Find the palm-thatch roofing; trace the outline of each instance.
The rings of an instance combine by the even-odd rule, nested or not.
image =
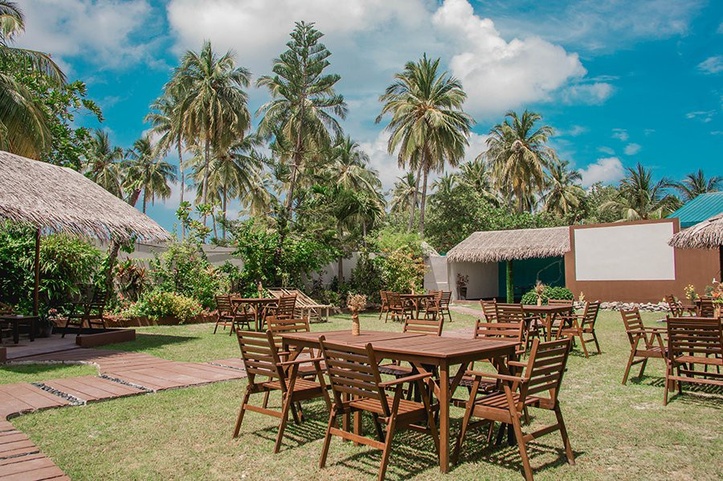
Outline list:
[[[108,240],[112,237],[122,241],[134,239],[150,241],[167,240],[171,235],[152,219],[77,172],[70,169],[0,151],[0,219],[29,223],[37,228],[53,232],[63,231]]]
[[[723,213],[719,213],[697,224],[674,235],[669,242],[669,245],[680,248],[694,248],[711,249],[723,246]]]
[[[535,258],[560,257],[570,250],[569,227],[551,227],[553,228],[522,229],[499,231],[484,231],[476,232],[454,247],[447,254],[447,262],[480,262],[484,263]]]

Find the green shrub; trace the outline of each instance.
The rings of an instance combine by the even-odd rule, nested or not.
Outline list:
[[[203,310],[202,306],[197,300],[171,292],[155,291],[147,295],[124,311],[123,315],[129,317],[147,317],[153,320],[157,320],[162,317],[173,316],[179,319],[182,323],[200,314]]]
[[[369,303],[377,304],[381,302],[380,299],[379,291],[383,289],[383,285],[382,272],[380,268],[380,261],[375,262],[377,258],[372,259],[367,252],[361,252],[358,258],[356,266],[352,269],[350,279],[348,285],[348,290],[357,293],[366,295]]]
[[[574,300],[574,295],[567,287],[559,287],[545,286],[542,296],[542,303],[546,305],[549,299],[561,299]],[[534,289],[533,289],[523,295],[521,299],[521,303],[524,304],[532,305],[537,303],[537,295]]]

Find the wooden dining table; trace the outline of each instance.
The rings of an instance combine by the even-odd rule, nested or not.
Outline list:
[[[410,294],[400,294],[400,298],[404,301],[411,302],[415,309],[415,319],[419,319],[419,313],[424,300],[434,299],[435,294],[426,293],[420,294]]]
[[[249,298],[231,297],[231,301],[237,311],[242,310],[244,315],[253,314],[254,318],[255,330],[260,331],[265,321],[266,312],[270,305],[276,305],[277,299],[275,298]]]
[[[571,314],[574,309],[572,305],[557,304],[549,305],[526,305],[522,304],[523,310],[527,315],[531,314],[539,316],[545,324],[546,336],[546,341],[552,340],[552,328],[555,316],[562,314]]]
[[[514,356],[518,343],[511,341],[488,339],[465,339],[414,334],[377,331],[363,331],[357,336],[352,335],[351,330],[336,331],[292,333],[282,334],[282,342],[285,347],[293,346],[301,348],[320,348],[319,337],[323,335],[327,341],[358,347],[363,347],[370,343],[381,361],[382,358],[410,362],[420,373],[426,373],[436,366],[439,378],[433,379],[434,395],[439,401],[439,434],[440,442],[439,461],[441,473],[449,472],[450,454],[450,409],[453,395],[470,363],[481,360],[494,359],[502,371],[506,369],[506,358]],[[355,430],[361,430],[361,420],[358,416],[355,420]],[[454,366],[460,366],[454,375],[450,369]]]
[[[34,341],[37,320],[39,320],[39,316],[29,316],[9,314],[0,315],[0,321],[7,322],[12,325],[13,344],[19,344],[19,329],[22,324],[29,327],[29,341]]]

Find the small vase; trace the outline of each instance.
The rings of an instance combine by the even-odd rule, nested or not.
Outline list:
[[[537,298],[537,306],[541,306],[542,304],[542,299],[539,295]]]
[[[360,322],[359,318],[358,313],[357,311],[353,311],[352,314],[352,335],[355,336],[359,336],[360,334]]]

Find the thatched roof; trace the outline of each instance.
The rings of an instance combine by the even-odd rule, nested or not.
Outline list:
[[[669,245],[680,248],[718,248],[723,246],[723,212],[711,217],[704,221],[697,224],[674,235],[669,242]]]
[[[112,235],[119,240],[126,241],[134,237],[140,240],[156,241],[169,239],[170,234],[150,218],[77,172],[70,169],[0,151],[0,219],[29,223],[39,228],[54,232],[62,231],[95,237],[108,241]]]
[[[569,227],[552,227],[554,228],[522,229],[499,231],[484,231],[476,232],[454,247],[447,254],[447,262],[494,262],[534,258],[541,258],[562,256],[570,250]]]

